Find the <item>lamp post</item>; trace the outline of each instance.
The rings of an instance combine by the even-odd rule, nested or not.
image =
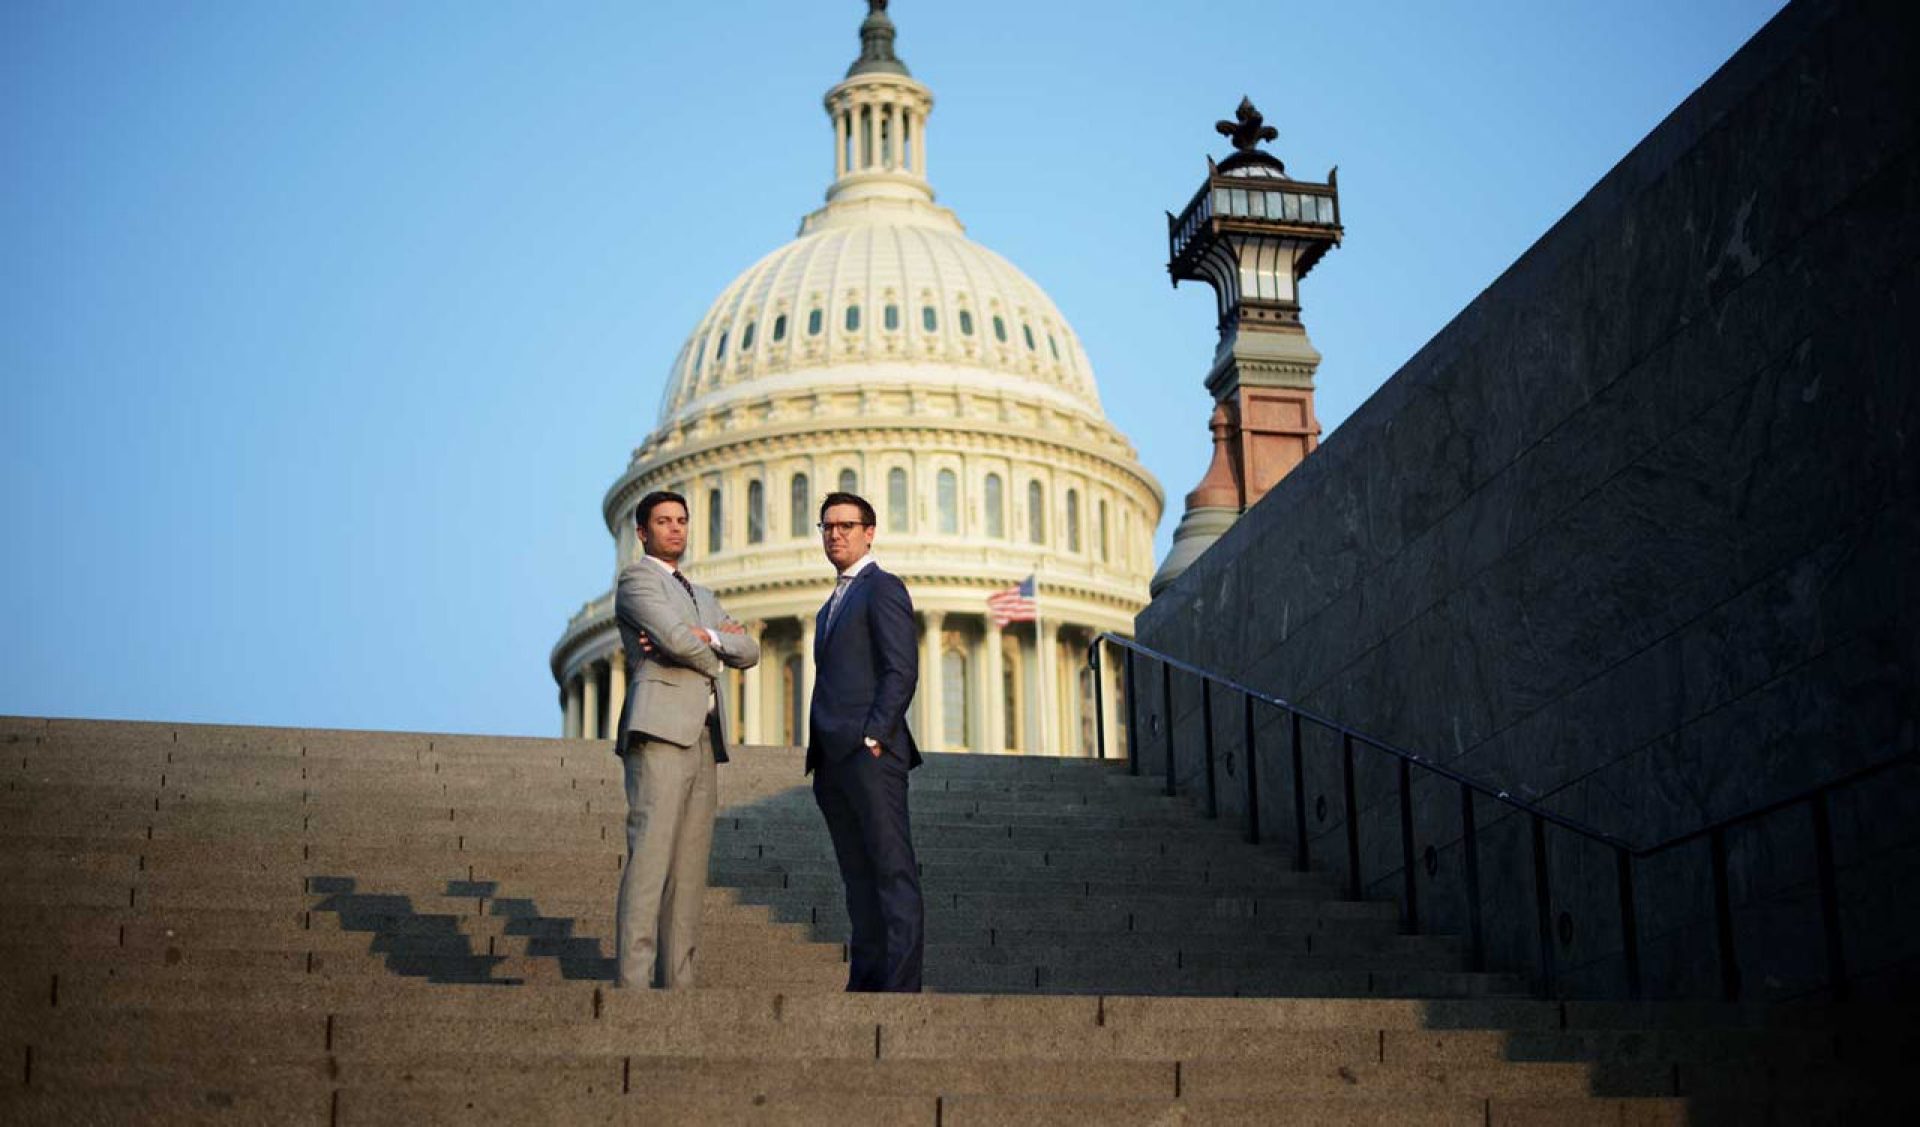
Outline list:
[[[1244,97],[1233,120],[1217,122],[1216,130],[1230,138],[1235,152],[1217,164],[1209,157],[1207,179],[1178,216],[1168,214],[1169,272],[1172,282],[1203,281],[1215,291],[1219,340],[1205,385],[1216,401],[1209,423],[1214,443],[1213,460],[1199,485],[1189,495],[1169,553],[1149,585],[1155,595],[1176,578],[1243,513],[1316,448],[1320,429],[1313,407],[1313,376],[1320,359],[1301,322],[1298,283],[1342,237],[1336,169],[1323,184],[1289,178],[1281,159],[1257,147],[1278,133]]]

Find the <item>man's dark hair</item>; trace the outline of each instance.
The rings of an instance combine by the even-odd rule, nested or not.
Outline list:
[[[646,525],[653,509],[662,503],[671,502],[679,504],[685,513],[690,514],[690,508],[682,495],[671,491],[653,491],[643,497],[634,511],[635,527],[640,528]]]
[[[862,516],[863,525],[871,527],[877,523],[875,509],[862,497],[854,493],[837,491],[827,494],[820,507],[819,518],[824,523],[827,510],[837,505],[852,505],[858,508]]]

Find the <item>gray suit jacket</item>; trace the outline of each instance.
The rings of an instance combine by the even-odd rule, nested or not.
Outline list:
[[[615,752],[624,752],[632,738],[657,740],[683,747],[693,747],[708,721],[714,684],[725,666],[746,669],[759,661],[759,645],[751,636],[717,632],[722,623],[731,622],[711,590],[693,583],[693,600],[663,567],[644,557],[620,571],[615,602],[616,619],[627,658],[629,688],[616,731]],[[714,756],[723,762],[727,758],[723,708],[714,712]],[[711,647],[693,628],[715,628],[718,644]],[[650,656],[639,646],[639,633],[645,631],[655,650]]]

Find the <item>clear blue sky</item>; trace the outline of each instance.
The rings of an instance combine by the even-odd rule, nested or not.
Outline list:
[[[0,7],[0,528],[0,713],[545,734],[560,724],[545,658],[571,610],[606,587],[613,562],[598,501],[653,424],[664,375],[684,336],[725,282],[792,234],[827,184],[832,132],[818,100],[857,53],[858,0],[736,0],[722,3],[117,2],[14,0]],[[1302,177],[1340,166],[1347,239],[1305,283],[1304,318],[1321,352],[1318,409],[1331,431],[1778,9],[1775,0],[1424,3],[898,0],[899,53],[939,99],[928,132],[930,178],[977,239],[1013,260],[1052,294],[1089,349],[1108,411],[1169,494],[1161,549],[1208,457],[1202,377],[1213,346],[1211,294],[1166,283],[1164,210],[1181,207],[1224,142],[1210,127],[1248,93],[1282,132],[1275,151]]]

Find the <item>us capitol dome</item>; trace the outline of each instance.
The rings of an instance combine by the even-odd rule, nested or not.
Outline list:
[[[688,497],[692,525],[683,569],[714,592],[762,643],[761,664],[724,684],[732,732],[749,743],[804,743],[815,615],[833,586],[814,523],[824,494],[840,489],[863,494],[879,513],[874,557],[908,584],[918,619],[921,682],[909,718],[923,749],[1090,755],[1095,701],[1085,646],[1100,631],[1128,632],[1147,598],[1163,492],[1103,412],[1090,363],[1077,336],[1045,292],[1005,258],[969,239],[954,212],[937,204],[926,174],[931,93],[896,55],[885,0],[870,0],[858,59],[824,98],[833,133],[833,178],[823,207],[804,218],[797,237],[750,266],[713,301],[672,363],[655,427],[601,502],[619,567],[640,557],[632,511],[646,492],[667,488]],[[550,655],[568,737],[607,738],[622,703],[627,675],[609,589],[575,613]],[[988,597],[1034,577],[1039,619],[996,625]],[[1112,671],[1103,692],[1110,734],[1122,714]]]

